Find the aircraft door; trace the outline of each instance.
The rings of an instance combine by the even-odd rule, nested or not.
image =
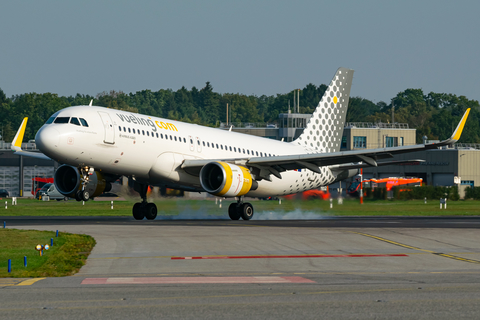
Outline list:
[[[105,134],[104,135],[104,143],[110,144],[114,144],[115,142],[115,129],[112,121],[108,113],[104,112],[98,112],[101,117],[104,127]]]
[[[196,137],[197,151],[197,152],[201,153],[202,149],[201,142],[199,138],[200,137]]]

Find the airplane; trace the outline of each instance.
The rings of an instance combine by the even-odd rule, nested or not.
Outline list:
[[[134,204],[132,211],[134,219],[155,219],[158,211],[155,204],[146,202],[148,185],[167,187],[186,191],[207,192],[215,196],[236,199],[228,208],[228,214],[231,220],[250,220],[255,213],[252,204],[244,201],[245,197],[258,197],[281,196],[318,188],[356,175],[359,168],[417,162],[424,161],[419,159],[400,161],[386,160],[397,154],[436,148],[454,143],[459,139],[470,110],[466,111],[453,134],[449,139],[437,143],[340,152],[340,147],[354,70],[339,67],[302,134],[291,143],[229,131],[102,107],[90,105],[68,107],[53,114],[37,132],[35,142],[41,153],[29,152],[20,149],[28,117],[24,119],[12,143],[12,148],[16,154],[54,160],[60,164],[54,175],[55,188],[63,195],[85,201],[110,190],[112,182],[123,176],[131,177],[134,182],[134,188],[143,200]]]

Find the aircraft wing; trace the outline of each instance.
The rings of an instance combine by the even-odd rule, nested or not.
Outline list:
[[[270,180],[270,175],[274,175],[281,180],[280,172],[288,170],[303,169],[308,169],[314,172],[320,173],[320,167],[325,166],[334,166],[330,169],[344,170],[371,166],[375,167],[385,165],[418,162],[422,160],[390,161],[377,161],[384,159],[391,159],[396,154],[406,153],[431,149],[435,149],[439,147],[452,144],[458,141],[460,137],[470,110],[470,107],[464,114],[455,131],[449,139],[436,143],[432,143],[409,146],[404,146],[363,150],[346,151],[342,152],[288,155],[273,157],[255,157],[239,159],[213,159],[191,160],[186,160],[180,167],[190,174],[197,174],[205,164],[214,161],[224,161],[256,168],[260,170],[259,178]]]
[[[11,149],[16,152],[13,153],[17,155],[32,157],[47,160],[53,160],[42,153],[38,152],[34,152],[24,151],[21,147],[26,127],[28,119],[28,117],[25,117],[11,144]]]

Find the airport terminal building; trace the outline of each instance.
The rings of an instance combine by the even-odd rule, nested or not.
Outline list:
[[[394,177],[417,177],[422,178],[425,184],[436,186],[449,186],[458,185],[460,196],[463,197],[465,188],[469,186],[480,186],[480,144],[467,144],[457,143],[451,147],[396,155],[393,160],[403,160],[420,159],[426,161],[415,164],[407,165],[397,165],[369,168],[363,170],[364,179]],[[409,128],[408,124],[394,123],[345,123],[341,147],[341,151],[383,148],[412,145],[416,144],[416,129]],[[10,148],[10,143],[0,141],[0,189],[7,189],[11,196],[33,196],[33,177],[53,177],[56,162],[14,155]],[[221,123],[219,130],[230,130],[289,142],[297,138],[302,132],[311,116],[310,114],[285,113],[287,114],[280,114],[278,124],[238,123]],[[37,151],[34,141],[22,144],[23,150]],[[344,181],[341,188],[346,188],[350,181]],[[338,188],[340,183],[335,183],[331,188]]]

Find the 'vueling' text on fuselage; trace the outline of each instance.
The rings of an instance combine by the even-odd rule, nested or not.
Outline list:
[[[118,117],[124,122],[143,125],[152,127],[152,131],[156,132],[157,131],[157,127],[161,129],[176,131],[178,131],[176,127],[176,126],[171,123],[166,122],[156,121],[155,122],[150,119],[141,118],[134,115],[129,115],[117,114]]]

